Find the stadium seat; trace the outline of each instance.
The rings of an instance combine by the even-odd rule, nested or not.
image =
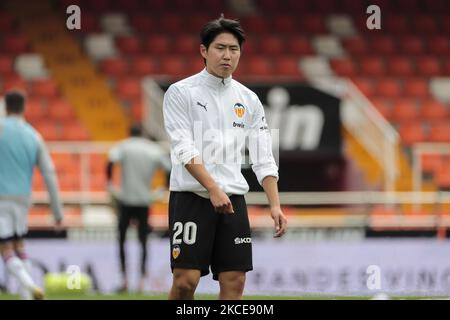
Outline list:
[[[450,55],[450,39],[448,39],[448,37],[441,35],[434,35],[436,36],[431,36],[428,40],[428,50],[427,50],[429,54],[446,56]]]
[[[404,94],[407,96],[419,98],[425,98],[429,96],[429,93],[428,82],[426,79],[422,78],[407,78],[404,82]]]
[[[254,15],[250,16],[244,17],[242,19],[242,25],[245,26],[245,30],[250,34],[263,34],[267,32],[268,32],[269,25],[268,27],[268,21],[263,17],[259,15]]]
[[[438,76],[442,73],[442,68],[436,56],[423,56],[417,58],[417,68],[418,74],[427,77],[433,77]]]
[[[29,49],[28,41],[25,35],[17,33],[15,34],[5,34],[3,37],[3,46],[2,51],[6,53],[16,55],[22,53],[26,53]]]
[[[205,64],[202,58],[201,57],[197,57],[193,59],[192,59],[188,65],[188,70],[189,74],[193,74],[198,73],[205,68]],[[237,71],[238,70],[244,65],[240,63],[239,63]]]
[[[59,130],[59,126],[56,125],[54,121],[44,120],[46,121],[41,121],[34,126],[37,131],[41,134],[44,140],[53,141],[62,139],[61,138],[60,132]]]
[[[369,50],[367,42],[365,39],[359,36],[356,36],[348,38],[342,40],[343,46],[348,53],[355,56],[361,56],[368,53]]]
[[[319,14],[307,14],[309,15],[302,17],[304,18],[300,20],[300,30],[306,34],[311,34],[315,35],[320,34],[327,34],[327,29],[324,22],[323,16]]]
[[[133,122],[141,123],[143,119],[144,112],[142,99],[137,99],[133,101],[132,100],[130,111],[130,118],[131,118]]]
[[[439,154],[423,154],[421,158],[421,168],[423,173],[426,174],[431,174],[433,175],[437,173],[441,168],[444,164],[442,156]]]
[[[379,57],[375,56],[363,56],[359,61],[360,69],[363,75],[370,76],[376,77],[377,76],[381,76],[385,74],[385,65],[383,59]]]
[[[33,97],[33,96],[27,98],[26,103],[25,112],[24,116],[27,121],[33,123],[37,123],[41,120],[45,118],[46,113],[44,108],[43,107],[42,99],[39,97]]]
[[[1,32],[6,33],[13,33],[13,32],[15,28],[15,20],[13,16],[8,13],[1,11],[0,12],[0,28]]]
[[[440,189],[447,191],[449,191],[450,189],[450,166],[443,166],[439,168],[435,174],[436,182]]]
[[[434,120],[445,119],[450,113],[448,109],[441,103],[435,100],[430,98],[422,102],[421,109],[421,118],[425,119],[426,120]]]
[[[99,33],[100,31],[100,27],[98,21],[98,17],[94,14],[87,12],[83,12],[82,17],[82,27],[79,31],[78,29],[77,32],[81,32],[86,34],[93,33]]]
[[[14,69],[13,68],[14,60],[12,56],[0,54],[0,74],[2,77],[6,74],[10,74],[13,73]]]
[[[397,80],[390,77],[387,77],[383,78],[379,78],[375,85],[375,89],[377,97],[378,96],[393,97],[397,97],[400,96],[402,92],[402,88],[400,82]]]
[[[139,54],[141,50],[141,46],[140,39],[136,36],[130,35],[126,35],[128,36],[122,36],[117,38],[116,41],[116,45],[119,50],[124,54],[128,55]]]
[[[268,36],[264,36],[264,41],[262,41],[260,45],[261,53],[261,54],[266,55],[270,55],[275,56],[281,54],[285,49],[284,39],[278,35],[266,35]]]
[[[351,58],[341,58],[339,59],[334,59],[330,60],[330,65],[336,74],[340,76],[349,77],[355,76],[357,73],[357,67]]]
[[[178,36],[177,36],[175,41],[176,45],[175,47],[176,53],[180,54],[181,55],[192,55],[199,54],[199,50],[200,42],[198,38],[192,35],[187,34],[183,34]]]
[[[274,69],[280,76],[284,76],[295,77],[300,78],[301,76],[299,64],[299,59],[296,55],[290,56],[292,55],[288,56],[282,55],[283,56],[278,56],[274,61]]]
[[[186,30],[187,31],[191,33],[196,34],[205,26],[206,22],[212,19],[208,14],[204,13],[200,13],[196,12],[191,14],[187,17]]]
[[[413,20],[414,30],[416,34],[425,34],[432,35],[437,33],[438,31],[438,26],[434,17],[430,15],[418,15],[420,16],[416,16]]]
[[[72,107],[65,99],[59,98],[55,98],[53,99],[49,99],[48,104],[48,116],[52,119],[56,120],[57,121],[65,122],[67,123],[72,121],[76,118],[75,113]]]
[[[425,130],[421,122],[419,121],[417,122],[413,122],[407,123],[400,125],[399,132],[401,139],[403,144],[407,146],[411,146],[412,144],[420,142],[424,142],[427,140]]]
[[[441,22],[441,34],[446,35],[448,35],[450,32],[450,14],[447,13],[447,14],[442,15],[440,20]],[[447,9],[448,11],[448,6]]]
[[[310,55],[314,53],[314,51],[308,39],[304,36],[299,35],[295,35],[295,36],[288,37],[286,41],[286,46],[287,52],[289,52],[292,54],[303,56],[306,55]]]
[[[273,27],[272,32],[285,35],[288,34],[293,34],[297,33],[301,30],[300,29],[297,24],[297,18],[290,14],[276,14],[272,16],[272,25]]]
[[[72,122],[65,124],[62,131],[62,137],[64,140],[75,141],[85,141],[90,139],[90,136],[86,128],[85,128],[77,122]]]
[[[11,74],[7,75],[9,74],[2,75],[3,77],[3,91],[5,92],[12,89],[21,89],[27,91],[28,89],[28,85],[26,81],[20,76],[16,74]]]
[[[178,77],[183,76],[187,74],[187,66],[184,57],[172,55],[168,55],[170,56],[165,56],[161,58],[160,63],[160,71],[162,74],[171,75],[175,77]]]
[[[184,30],[184,26],[185,24],[184,19],[184,15],[180,15],[175,13],[166,13],[162,15],[161,15],[157,18],[158,20],[158,25],[161,31],[164,31],[164,33],[169,34],[176,35],[182,33]]]
[[[141,84],[140,79],[137,79],[133,77],[126,77],[118,79],[117,83],[117,87],[116,89],[118,94],[121,98],[128,99],[136,99],[141,97]]]
[[[370,42],[371,52],[375,54],[388,55],[390,55],[396,53],[397,49],[395,42],[393,37],[388,35],[377,35],[371,37]]]
[[[370,100],[373,104],[375,107],[385,119],[391,119],[392,111],[391,103],[389,99],[387,99],[384,97],[372,97]]]
[[[407,17],[403,15],[395,14],[389,14],[384,18],[384,22],[383,22],[385,30],[389,32],[389,33],[400,34],[407,34],[410,29],[410,28]]]
[[[118,11],[123,12],[131,12],[136,11],[140,9],[140,5],[139,0],[116,0],[116,4]]]
[[[134,30],[138,33],[147,34],[151,33],[154,30],[156,22],[147,14],[143,13],[136,13],[131,15],[130,16],[130,24]]]
[[[146,56],[135,56],[131,61],[131,65],[130,70],[132,74],[141,77],[143,76],[157,74],[159,71],[159,63],[154,58]]]
[[[389,73],[393,75],[394,76],[412,76],[414,73],[414,68],[411,59],[407,56],[395,56],[393,57],[389,57],[387,60],[387,70],[389,70]]]
[[[373,81],[368,77],[364,77],[358,76],[356,77],[352,77],[352,80],[357,88],[361,91],[361,93],[367,96],[373,96],[375,92],[375,87]]]
[[[393,100],[392,110],[392,114],[391,116],[392,120],[396,121],[400,123],[404,123],[408,121],[419,119],[419,113],[417,105],[417,101],[414,99],[401,97]]]
[[[57,85],[53,80],[49,79],[38,79],[31,82],[31,94],[47,98],[52,98],[58,96],[59,92]]]
[[[435,122],[430,122],[430,131],[429,140],[433,142],[437,142],[448,143],[450,140],[450,123],[444,120],[440,120]]]
[[[268,76],[272,74],[273,72],[273,66],[271,62],[270,58],[269,58],[265,56],[256,56],[251,59],[251,60],[247,62],[247,71],[249,75],[256,76]]]
[[[100,64],[100,69],[107,75],[113,77],[121,76],[127,74],[129,69],[127,61],[125,59],[117,57],[110,57],[112,58],[107,58],[102,60]]]
[[[158,35],[150,35],[145,41],[144,47],[145,47],[147,53],[154,55],[161,55],[170,53],[171,48],[170,44],[171,44],[170,38],[164,35],[160,34]]]
[[[405,54],[412,55],[419,55],[424,53],[424,47],[423,42],[421,38],[417,36],[408,35],[400,38],[399,43],[399,47],[401,51]]]
[[[94,0],[90,1],[85,1],[84,4],[87,5],[88,8],[96,13],[106,12],[104,11],[108,10],[108,8],[110,5],[110,1],[108,0]]]

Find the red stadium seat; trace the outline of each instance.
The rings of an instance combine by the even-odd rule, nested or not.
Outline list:
[[[212,19],[208,14],[200,13],[195,13],[191,14],[187,17],[188,21],[186,25],[187,31],[197,34],[205,25],[206,23]]]
[[[399,12],[403,12],[414,13],[420,12],[420,10],[419,5],[417,0],[397,0],[397,8],[402,11]]]
[[[204,69],[205,68],[205,64],[202,58],[200,57],[196,57],[196,58],[191,60],[188,65],[188,70],[189,74],[193,74],[198,73]],[[241,68],[242,64],[239,64],[238,66],[238,70]]]
[[[363,55],[369,52],[368,47],[367,40],[362,37],[356,36],[354,37],[348,38],[341,40],[343,41],[343,45],[347,52],[351,53],[353,55]]]
[[[285,49],[285,45],[283,39],[283,38],[278,35],[266,35],[268,36],[264,36],[264,41],[262,41],[260,45],[261,53],[261,54],[268,55],[278,55],[282,53]]]
[[[449,76],[450,74],[450,58],[447,58],[447,60],[444,60],[443,63],[443,74],[447,76]]]
[[[62,137],[64,140],[77,141],[84,141],[89,140],[90,136],[87,130],[81,125],[77,122],[71,122],[66,124],[63,128],[63,132]]]
[[[116,4],[118,11],[130,12],[139,10],[139,0],[116,0]]]
[[[51,141],[60,140],[61,137],[60,132],[58,126],[54,123],[56,122],[52,121],[44,120],[46,121],[41,121],[34,126],[37,131],[41,134],[44,140],[49,140]]]
[[[98,17],[94,14],[87,12],[83,12],[82,15],[82,26],[80,30],[77,30],[77,32],[88,33],[92,33],[99,32],[100,30]]]
[[[430,123],[430,133],[429,140],[433,142],[439,142],[448,143],[450,140],[450,124],[448,121],[440,120],[439,121],[433,122]]]
[[[424,51],[424,47],[423,42],[420,37],[414,36],[403,36],[399,41],[399,46],[403,53],[410,55],[418,55],[423,53]]]
[[[274,61],[274,70],[281,76],[297,77],[301,77],[301,75],[299,67],[299,58],[296,56],[278,56]]]
[[[441,33],[445,35],[448,35],[450,32],[450,14],[445,14],[447,15],[442,15],[440,21],[441,19]],[[448,6],[447,9],[448,11]]]
[[[406,34],[410,31],[410,27],[408,21],[408,19],[403,15],[394,15],[390,14],[392,15],[387,15],[384,20],[383,27],[387,31],[391,33],[402,34]]]
[[[154,58],[146,56],[137,56],[131,60],[131,64],[130,69],[131,73],[140,77],[148,75],[157,74],[159,71],[159,63]]]
[[[130,116],[132,120],[132,121],[136,122],[141,123],[143,119],[143,116],[144,112],[142,99],[138,99],[134,101],[132,101],[130,111]]]
[[[305,33],[308,34],[323,34],[327,33],[327,29],[325,25],[325,20],[324,20],[322,15],[318,14],[309,14],[303,18],[300,22],[300,30]]]
[[[43,109],[43,104],[41,98],[37,97],[28,97],[26,101],[25,114],[25,119],[30,122],[33,123],[37,123],[41,120],[45,118],[46,113],[44,107]]]
[[[91,0],[93,1],[88,1],[84,2],[88,7],[91,10],[97,13],[104,12],[106,12],[109,8],[110,4],[109,0]]]
[[[37,80],[32,81],[32,94],[48,98],[52,98],[57,96],[59,92],[58,89],[57,85],[53,80],[49,79],[41,79]]]
[[[450,166],[442,166],[436,173],[436,182],[440,189],[447,190],[449,190],[450,188]]]
[[[365,56],[360,59],[360,69],[363,74],[369,76],[380,76],[385,74],[385,67],[383,59],[379,57],[373,56]]]
[[[1,32],[5,33],[9,33],[13,32],[15,28],[14,17],[8,13],[0,11],[0,28]]]
[[[245,26],[245,30],[250,34],[262,34],[268,32],[269,28],[267,19],[260,15],[252,15],[254,16],[249,16],[242,18],[242,25]]]
[[[413,75],[414,71],[414,68],[410,58],[406,56],[394,56],[396,57],[392,57],[388,58],[387,63],[387,70],[389,70],[389,73],[395,76],[409,76]]]
[[[298,19],[294,16],[290,14],[277,14],[272,17],[273,32],[275,32],[279,34],[293,34],[300,31],[300,29],[297,25],[297,21]]]
[[[2,77],[6,74],[12,74],[14,70],[13,67],[14,60],[11,56],[5,55],[1,54],[3,55],[0,55],[0,76]]]
[[[392,112],[392,117],[391,115],[392,120],[396,121],[400,123],[402,122],[404,123],[408,121],[419,119],[419,114],[417,106],[417,102],[415,99],[405,98],[398,98],[393,101]]]
[[[198,38],[192,35],[187,34],[183,34],[178,36],[175,41],[176,45],[175,48],[176,52],[182,55],[190,55],[199,54],[199,48],[200,44]]]
[[[409,122],[411,123],[406,123],[401,125],[399,129],[399,133],[403,144],[407,146],[411,146],[412,144],[420,142],[424,142],[427,140],[425,131],[423,126],[421,122]]]
[[[376,35],[378,36],[373,36],[371,39],[371,48],[373,53],[378,54],[388,55],[396,53],[397,50],[396,47],[393,37],[386,35]]]
[[[423,119],[430,120],[435,120],[444,119],[450,114],[447,108],[441,103],[436,100],[432,99],[427,99],[421,103],[421,116]]]
[[[286,42],[287,50],[290,54],[303,55],[309,55],[314,53],[314,51],[307,37],[303,36],[295,35],[297,36],[292,36],[287,38]]]
[[[74,120],[76,116],[74,111],[71,105],[64,99],[58,98],[54,98],[56,99],[50,99],[48,103],[48,116],[52,119],[63,122],[70,122]]]
[[[26,81],[18,75],[13,73],[14,74],[7,75],[9,74],[2,75],[3,77],[3,90],[6,91],[13,89],[21,89],[27,91],[28,89],[28,85]]]
[[[102,71],[103,72],[107,75],[110,76],[115,77],[124,75],[128,73],[128,64],[126,60],[122,58],[116,57],[114,58],[107,58],[102,61],[100,66]]]
[[[28,50],[28,41],[25,35],[21,34],[6,34],[3,38],[3,48],[4,52],[16,55],[22,53],[27,52]]]
[[[165,35],[160,34],[158,35],[152,35],[148,37],[145,41],[145,47],[147,52],[154,55],[159,55],[166,54],[170,53],[171,48],[170,44],[171,44],[170,38],[169,37]]]
[[[336,11],[336,3],[332,0],[315,0],[311,2],[313,8],[316,12],[325,13],[332,13],[335,9]]]
[[[359,77],[353,77],[352,80],[357,88],[365,95],[368,96],[373,96],[375,89],[373,81],[369,78],[367,77],[363,77],[357,76]]]
[[[141,97],[141,84],[140,79],[136,79],[135,77],[126,77],[119,79],[117,83],[117,92],[120,97],[126,99],[136,99]]]
[[[162,29],[167,35],[167,33],[174,34],[179,34],[183,32],[185,23],[184,20],[184,15],[177,14],[173,13],[166,13],[164,14],[159,16],[158,19],[158,25],[161,31]]]
[[[435,77],[440,75],[442,71],[442,69],[439,61],[436,56],[424,56],[426,57],[421,57],[417,58],[417,66],[418,74],[427,77]]]
[[[425,98],[429,96],[429,91],[428,82],[426,79],[420,78],[408,78],[410,79],[405,79],[404,86],[404,94],[407,96],[415,97],[420,98]]]
[[[187,74],[187,66],[183,57],[177,56],[165,56],[161,58],[160,71],[161,73],[178,77],[183,76]]]
[[[339,76],[350,77],[355,76],[357,73],[357,67],[351,58],[340,58],[338,59],[331,59],[330,64],[335,73],[339,75]]]
[[[172,9],[171,8],[167,8],[168,6],[168,4],[166,0],[143,0],[144,2],[144,6],[151,12],[161,12],[168,9]]]
[[[136,54],[140,53],[141,49],[141,45],[140,40],[138,37],[130,35],[126,36],[122,36],[117,38],[116,43],[121,52],[125,54]]]
[[[448,37],[444,36],[440,36],[436,35],[428,39],[428,51],[430,54],[437,55],[450,55],[450,40]]]
[[[258,3],[259,6],[266,12],[275,12],[279,11],[280,7],[281,7],[279,1],[267,0],[259,0]]]
[[[436,22],[436,19],[431,15],[420,15],[415,17],[413,20],[415,34],[427,34],[432,35],[437,33],[438,31],[438,26]]]
[[[131,25],[135,31],[139,33],[146,34],[150,33],[154,30],[155,26],[155,22],[148,14],[142,13],[136,13],[132,15],[131,14],[130,23]]]
[[[274,70],[273,71],[273,66],[270,59],[264,56],[255,56],[247,62],[247,71],[249,75],[254,76],[268,76],[272,74]]]
[[[285,0],[284,3],[288,12],[296,12],[300,13],[309,11],[310,10],[309,6],[310,2],[306,1],[292,0]],[[278,1],[274,1],[272,2],[276,2]],[[269,1],[271,0],[266,0]]]
[[[379,78],[375,86],[376,95],[378,96],[391,97],[397,97],[401,95],[402,91],[401,84],[395,79],[389,77],[389,78]]]

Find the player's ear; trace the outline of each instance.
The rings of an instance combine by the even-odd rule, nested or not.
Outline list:
[[[206,59],[207,57],[207,49],[202,43],[200,46],[200,52],[202,56],[202,57]]]

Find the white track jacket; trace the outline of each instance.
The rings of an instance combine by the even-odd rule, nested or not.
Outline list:
[[[225,193],[241,195],[249,191],[249,186],[241,172],[245,146],[248,147],[253,170],[260,184],[266,176],[275,176],[278,180],[278,168],[273,157],[271,137],[265,118],[263,106],[255,93],[230,77],[225,79],[219,78],[209,74],[205,69],[199,73],[175,83],[170,86],[164,96],[163,108],[165,127],[170,139],[172,168],[170,180],[170,191],[188,191],[204,194],[207,190],[186,170],[185,165],[196,156],[200,156],[206,169],[218,185]]]

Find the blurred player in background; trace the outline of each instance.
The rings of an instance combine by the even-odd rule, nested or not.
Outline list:
[[[5,95],[6,113],[6,118],[0,119],[0,253],[6,266],[7,271],[19,281],[21,299],[44,299],[44,293],[34,282],[31,275],[31,266],[25,251],[23,238],[28,230],[28,213],[31,203],[31,194],[33,170],[37,165],[44,178],[50,197],[51,208],[57,228],[61,227],[63,213],[58,191],[58,184],[53,163],[42,138],[23,118],[25,106],[25,97],[23,93],[16,91],[10,91]]]
[[[252,168],[267,195],[276,230],[275,237],[285,234],[287,221],[281,209],[277,187],[278,169],[272,154],[271,139],[264,115],[264,109],[256,94],[230,77],[238,65],[245,36],[239,22],[221,17],[208,23],[201,33],[200,51],[207,67],[198,74],[171,85],[165,94],[163,107],[166,130],[171,140],[173,168],[170,181],[169,226],[171,233],[171,265],[173,273],[173,283],[168,299],[193,299],[200,277],[208,274],[210,265],[215,280],[220,284],[220,299],[241,299],[244,289],[246,272],[252,270],[252,256],[251,233],[244,195],[250,189],[241,172],[241,154],[248,134],[253,142],[248,145],[253,164]],[[227,160],[215,158],[213,154],[210,159],[204,158],[211,146],[208,142],[217,144],[216,154],[226,154]]]
[[[158,196],[158,192],[150,192],[150,185],[157,168],[162,168],[169,171],[171,166],[169,158],[164,150],[157,144],[141,136],[143,132],[139,126],[132,126],[130,129],[130,137],[122,141],[112,148],[109,153],[109,159],[107,167],[107,174],[108,188],[118,211],[118,230],[119,252],[121,272],[121,285],[117,291],[122,292],[128,291],[128,281],[126,263],[125,243],[127,230],[131,220],[137,221],[138,236],[141,248],[140,280],[138,291],[143,292],[147,274],[146,268],[147,252],[146,244],[148,235],[150,231],[148,221],[149,206]],[[121,167],[121,187],[119,191],[114,190],[112,186],[113,167],[115,163],[120,163]]]

